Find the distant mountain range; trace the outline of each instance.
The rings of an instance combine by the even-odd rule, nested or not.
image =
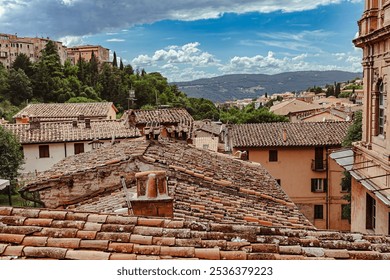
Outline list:
[[[298,72],[289,72],[272,75],[258,74],[239,74],[227,75],[211,78],[207,78],[186,82],[177,82],[171,83],[177,85],[181,91],[185,92],[189,97],[206,98],[215,102],[221,102],[229,100],[249,98],[255,98],[265,94],[282,93],[289,91],[302,91],[314,86],[324,86],[327,84],[334,84],[334,82],[345,82],[362,76],[362,73],[357,73],[341,71],[300,71]]]

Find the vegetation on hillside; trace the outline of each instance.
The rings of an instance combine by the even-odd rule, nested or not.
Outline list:
[[[264,109],[258,110],[248,109],[243,112],[233,109],[221,113],[211,101],[203,98],[188,98],[186,94],[180,91],[177,86],[168,84],[167,79],[157,72],[148,73],[143,69],[135,69],[130,65],[123,65],[122,60],[118,63],[115,52],[113,63],[99,64],[93,53],[90,61],[85,61],[80,57],[78,63],[74,66],[68,60],[62,65],[54,43],[49,41],[43,51],[40,59],[36,63],[31,63],[28,57],[23,54],[17,56],[10,69],[5,69],[0,63],[0,116],[10,121],[12,120],[12,116],[28,103],[38,102],[42,103],[59,102],[93,102],[112,101],[121,113],[128,108],[155,108],[159,106],[181,107],[187,109],[196,120],[205,119],[219,120],[242,123],[243,122],[275,121],[281,119]],[[135,92],[135,100],[129,100],[129,92],[132,88]]]

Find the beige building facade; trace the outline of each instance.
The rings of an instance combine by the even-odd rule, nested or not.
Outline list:
[[[342,208],[349,203],[342,197],[349,192],[342,189],[340,183],[343,176],[343,169],[335,162],[327,157],[333,149],[341,148],[341,140],[345,137],[349,122],[320,122],[316,123],[308,122],[299,123],[270,123],[239,125],[233,126],[231,134],[233,150],[233,154],[245,154],[247,160],[260,163],[275,179],[300,210],[317,229],[334,229],[346,231],[350,229],[348,217],[342,215]]]
[[[354,41],[355,46],[363,49],[363,57],[362,62],[364,75],[363,117],[362,134],[362,140],[354,145],[354,165],[351,173],[354,178],[352,184],[352,220],[351,229],[355,231],[390,235],[390,142],[389,135],[390,131],[388,97],[388,93],[390,78],[390,0],[366,0],[364,13],[358,23],[359,27],[359,36]]]
[[[17,35],[7,34],[0,34],[0,62],[4,67],[9,68],[15,60],[19,54],[24,54],[28,56],[31,62],[35,62],[40,59],[42,50],[44,49],[47,43],[51,39],[47,38],[42,38],[18,37]],[[53,41],[57,47],[57,50],[62,64],[66,61],[67,55],[66,46],[62,46],[62,42]]]
[[[97,61],[102,63],[105,62],[109,62],[109,49],[105,48],[101,46],[90,45],[87,45],[83,46],[75,46],[67,48],[67,53],[68,59],[70,59],[73,64],[77,64],[80,59],[80,58],[87,62],[88,62],[92,59],[92,52],[93,54],[97,60]]]

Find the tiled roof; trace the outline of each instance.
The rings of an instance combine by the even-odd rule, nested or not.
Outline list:
[[[190,125],[194,121],[192,117],[187,110],[180,108],[166,108],[168,109],[146,110],[131,110],[127,112],[129,113],[134,112],[136,117],[136,124],[146,124],[151,122],[168,123],[180,123]]]
[[[112,102],[97,102],[95,103],[50,103],[30,104],[28,105],[14,116],[12,118],[21,118],[24,116],[34,117],[38,117],[42,121],[49,119],[51,120],[69,118],[76,118],[80,115],[84,115],[86,117],[106,117],[109,111],[112,107],[117,110]]]
[[[213,123],[209,122],[201,121],[195,121],[194,124],[194,130],[202,130],[204,131],[218,136],[221,132],[222,128],[222,124]]]
[[[74,127],[72,122],[42,122],[39,124],[39,128],[31,128],[31,123],[23,124],[6,124],[2,126],[14,134],[21,144],[46,143],[81,141],[87,141],[97,139],[101,140],[106,139],[110,139],[114,136],[117,138],[132,138],[141,136],[137,128],[126,126],[124,121],[116,120],[102,120],[97,121],[91,120],[90,123],[91,128],[85,128],[85,122],[78,122],[77,127]]]
[[[32,191],[58,187],[57,181],[61,181],[63,177],[70,178],[79,174],[83,177],[95,176],[97,171],[103,171],[104,166],[117,166],[122,163],[126,166],[127,174],[143,171],[138,166],[152,165],[154,170],[166,170],[168,174],[168,183],[170,194],[174,199],[174,216],[180,218],[201,221],[211,221],[239,223],[254,223],[266,225],[276,225],[286,227],[305,228],[313,228],[311,224],[299,211],[295,205],[271,176],[260,164],[241,161],[230,156],[191,147],[186,144],[167,141],[151,142],[134,140],[128,143],[123,143],[70,157],[53,166],[50,170],[42,173],[32,182],[22,189]],[[84,195],[83,200],[95,198],[89,202],[96,202],[94,208],[87,208],[86,204],[78,201],[77,205],[71,206],[76,208],[80,205],[84,205],[84,209],[99,211],[116,210],[107,208],[106,196],[111,195],[111,191],[99,194],[93,193],[88,197]],[[120,181],[120,176],[126,174],[117,174],[117,189],[121,188]],[[122,196],[122,205],[124,205],[123,194]],[[102,203],[97,203],[99,199]]]
[[[295,99],[291,100],[285,101],[275,105],[270,108],[270,111],[276,114],[281,115],[287,116],[291,113],[294,113],[308,111],[312,110],[321,109],[322,107],[318,105],[311,104],[306,102]]]
[[[325,146],[340,145],[347,133],[348,128],[351,124],[351,122],[346,122],[302,122],[292,123],[286,122],[233,125],[231,134],[233,147],[272,147],[295,146]]]
[[[19,259],[60,259],[83,260],[125,260],[182,259],[237,260],[296,260],[341,259],[380,260],[390,259],[390,237],[383,236],[298,229],[285,229],[274,227],[252,226],[226,223],[200,222],[172,219],[133,217],[125,215],[78,212],[67,210],[56,210],[0,207],[0,259],[6,260]]]

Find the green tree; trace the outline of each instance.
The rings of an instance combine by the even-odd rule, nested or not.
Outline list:
[[[344,140],[343,138],[342,146],[347,147],[351,147],[353,142],[360,141],[362,138],[362,111],[357,111],[356,113],[355,111],[354,119],[352,124],[349,128],[346,136]]]
[[[14,187],[15,185],[14,179],[17,178],[19,170],[24,161],[22,150],[20,143],[18,142],[13,134],[5,129],[0,125],[0,159],[1,157],[0,164],[0,178],[10,180],[11,182],[11,187]]]
[[[20,53],[22,54],[18,54],[15,59],[11,66],[14,70],[17,70],[22,69],[24,72],[28,77],[32,77],[33,73],[32,64],[29,58],[26,54]]]
[[[116,52],[114,51],[113,57],[113,61],[112,65],[117,68],[118,66]]]
[[[32,83],[28,77],[23,70],[22,68],[17,69],[19,70],[11,69],[8,76],[8,80],[9,86],[6,95],[7,99],[11,101],[11,103],[18,106],[23,102],[32,99],[33,95]]]

